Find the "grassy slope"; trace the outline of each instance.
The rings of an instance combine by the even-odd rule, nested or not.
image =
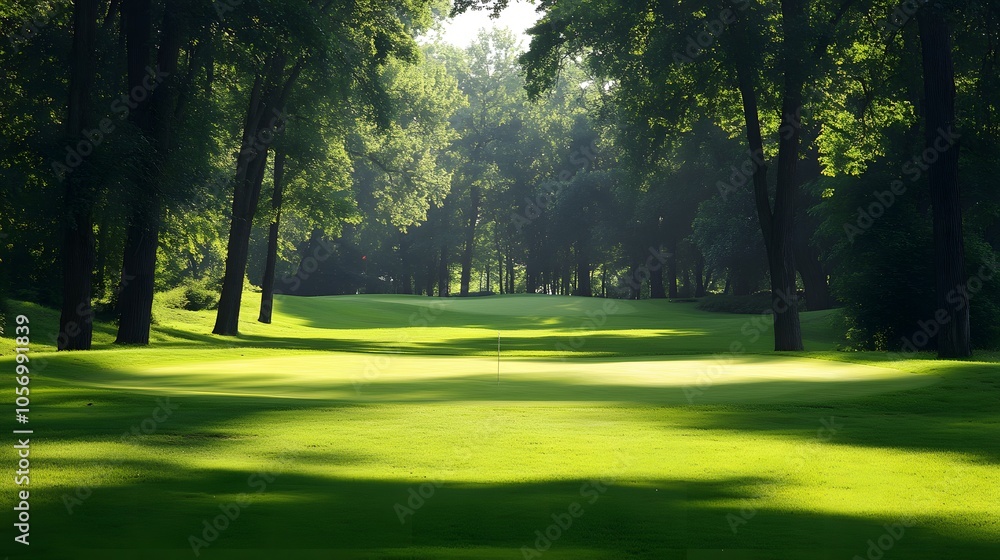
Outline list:
[[[32,317],[34,358],[32,557],[65,557],[67,549],[114,549],[102,558],[141,557],[128,549],[161,548],[163,558],[192,557],[188,536],[202,533],[202,522],[221,513],[218,506],[248,496],[249,505],[202,555],[212,558],[269,557],[286,549],[293,558],[312,557],[307,550],[336,548],[343,558],[514,558],[575,501],[585,512],[544,554],[544,558],[853,558],[886,532],[882,525],[911,515],[916,521],[885,558],[981,557],[1000,546],[998,365],[994,362],[891,361],[883,355],[835,353],[829,312],[804,315],[807,354],[771,355],[769,332],[755,337],[755,317],[703,313],[689,304],[618,302],[537,296],[437,300],[408,296],[279,299],[275,325],[256,325],[254,305],[247,306],[242,337],[222,340],[209,336],[212,314],[158,309],[154,348],[110,349],[111,331],[101,325],[97,351],[67,355],[45,353],[56,316],[28,305],[12,305]],[[122,439],[122,433],[150,418],[158,398],[167,396],[180,408],[149,433]],[[429,480],[442,485],[401,525],[392,508]],[[593,504],[587,480],[615,480]],[[263,492],[247,482],[257,472],[274,473]],[[831,439],[818,439],[816,433],[832,417],[839,430]],[[502,333],[501,385],[496,384],[496,331]],[[13,371],[9,341],[4,341],[0,370]],[[88,496],[67,513],[64,495]],[[743,510],[747,522],[732,532],[729,522]],[[3,496],[12,496],[11,478],[3,477]]]

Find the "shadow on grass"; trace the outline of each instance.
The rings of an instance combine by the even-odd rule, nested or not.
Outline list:
[[[37,491],[32,513],[44,522],[32,547],[32,558],[62,558],[104,548],[104,558],[134,558],[139,548],[146,558],[193,558],[190,537],[209,538],[200,554],[207,557],[273,558],[281,550],[291,558],[307,558],[321,550],[335,558],[524,558],[523,548],[544,547],[544,558],[668,559],[705,558],[803,559],[864,557],[870,540],[878,540],[896,520],[798,510],[752,508],[763,487],[774,481],[761,478],[631,480],[614,472],[599,480],[562,480],[537,482],[477,484],[441,480],[436,488],[427,480],[375,480],[312,476],[296,471],[296,452],[289,449],[287,463],[276,462],[267,480],[245,470],[193,470],[125,460],[123,469],[136,474],[134,483],[94,486],[91,495],[68,515],[61,498],[71,487],[43,487]],[[916,514],[916,524],[891,541],[893,557],[911,559],[988,558],[1000,543],[994,535],[969,532],[959,537],[947,520]],[[229,512],[218,524],[224,530],[206,532],[205,524]],[[87,465],[66,465],[81,471]]]
[[[942,366],[940,373],[852,380],[766,380],[707,384],[692,399],[691,386],[582,383],[577,375],[560,379],[557,358],[550,361],[556,369],[545,376],[504,375],[498,387],[490,367],[479,375],[402,379],[397,375],[358,384],[356,375],[334,374],[303,381],[301,386],[286,386],[269,371],[211,375],[200,385],[197,365],[184,373],[136,374],[128,371],[105,369],[94,380],[87,365],[57,368],[64,382],[38,388],[51,410],[41,420],[49,433],[70,439],[95,437],[105,425],[124,432],[129,413],[137,422],[148,416],[157,396],[166,395],[185,404],[184,419],[177,430],[195,433],[222,429],[244,417],[267,411],[334,409],[401,404],[474,403],[501,402],[508,406],[563,403],[569,406],[611,406],[631,408],[640,417],[667,425],[709,430],[735,430],[814,440],[819,419],[834,416],[847,426],[832,444],[964,453],[975,459],[1000,464],[1000,384],[994,363],[953,363]],[[672,360],[621,362],[623,374],[634,363],[661,365],[668,376]],[[769,363],[774,359],[746,354],[733,363]],[[580,361],[565,364],[568,372]],[[617,363],[613,360],[597,359],[592,362]],[[211,364],[204,364],[204,371],[211,374]],[[130,389],[112,388],[117,384]]]
[[[212,335],[203,335],[168,327],[158,327],[159,331],[178,340],[157,343],[155,347],[191,347],[191,343],[210,345],[214,347],[249,348],[271,348],[289,350],[310,350],[372,353],[401,352],[435,355],[497,355],[497,338],[495,332],[478,337],[455,337],[440,341],[423,341],[400,334],[400,340],[362,340],[358,338],[314,337],[276,337],[246,334],[223,338]],[[574,357],[682,354],[703,354],[709,351],[691,349],[691,342],[707,334],[700,331],[656,330],[643,335],[615,335],[603,333],[596,334],[585,331],[568,335],[556,335],[541,337],[504,335],[502,339],[503,355],[522,355],[535,352],[558,353]]]

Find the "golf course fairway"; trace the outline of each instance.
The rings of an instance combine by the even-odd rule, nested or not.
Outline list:
[[[59,314],[34,305],[11,302],[11,317],[22,313],[32,321],[30,547],[6,538],[0,557],[22,558],[547,559],[939,559],[1000,557],[1000,370],[997,354],[978,354],[974,361],[940,361],[925,353],[907,357],[837,351],[836,311],[802,314],[805,352],[774,354],[767,316],[700,312],[694,304],[531,295],[436,299],[416,296],[277,297],[273,325],[257,324],[256,294],[247,293],[239,338],[209,336],[214,314],[157,307],[150,348],[115,347],[112,325],[95,325],[95,351],[56,354],[52,345]],[[23,428],[14,422],[14,341],[1,341],[8,430]],[[8,505],[16,503],[14,435],[6,436],[2,489]],[[18,521],[7,507],[6,528]]]

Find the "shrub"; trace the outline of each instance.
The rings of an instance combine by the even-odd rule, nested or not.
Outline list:
[[[192,282],[184,284],[184,297],[186,301],[184,309],[195,311],[217,308],[219,301],[219,294],[214,288],[210,288],[205,281],[199,282]]]
[[[167,291],[158,293],[156,297],[157,303],[167,308],[194,311],[209,309],[214,309],[218,306],[219,296],[217,290],[211,282],[205,281],[188,280],[181,285]]]

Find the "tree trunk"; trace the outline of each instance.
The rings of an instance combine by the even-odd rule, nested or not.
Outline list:
[[[485,276],[485,290],[487,293],[491,291],[491,262],[488,258],[486,261]]]
[[[497,279],[498,292],[500,295],[504,294],[506,290],[505,278],[505,265],[499,242],[497,245],[497,267],[498,281]]]
[[[466,217],[465,242],[461,262],[462,268],[461,275],[460,296],[469,296],[469,289],[475,241],[475,232],[478,221],[480,198],[480,189],[477,185],[470,188],[470,199],[468,213]]]
[[[639,300],[641,296],[641,291],[642,283],[640,279],[639,268],[641,265],[632,256],[633,260],[629,269],[629,280],[630,278],[629,287],[630,288],[629,295],[629,299],[634,300]]]
[[[801,276],[804,288],[806,305],[809,311],[818,311],[833,308],[833,303],[829,288],[827,274],[820,260],[819,251],[800,238],[795,241],[795,258],[798,271]]]
[[[956,289],[967,282],[964,259],[964,249],[958,173],[959,145],[934,146],[939,142],[949,139],[954,132],[955,118],[955,88],[950,36],[943,9],[936,5],[929,5],[922,8],[917,15],[921,44],[925,99],[925,135],[927,149],[938,153],[939,160],[930,167],[928,175],[932,206],[937,302],[938,310],[948,313],[946,320],[940,321],[937,341],[939,358],[959,358],[971,356],[969,297],[965,290]]]
[[[526,284],[525,289],[526,293],[536,293],[539,287],[544,281],[541,273],[537,264],[538,260],[533,253],[528,256],[526,261],[525,272],[525,278]]]
[[[270,324],[272,319],[274,288],[278,240],[284,181],[284,168],[286,156],[284,149],[276,148],[273,169],[272,211],[274,216],[269,228],[266,262],[262,282],[262,287],[260,311],[258,321],[262,323]]]
[[[673,299],[678,297],[678,285],[677,262],[677,250],[678,246],[676,236],[668,240],[669,252],[669,256],[667,260],[667,278],[669,298]]]
[[[649,280],[650,284],[650,299],[663,299],[667,297],[664,285],[664,273],[663,266],[659,263],[658,263],[650,268],[650,276]],[[676,286],[674,286],[674,291],[676,294]],[[673,281],[676,282],[676,277]],[[673,257],[671,257],[672,262]]]
[[[590,265],[583,256],[579,256],[576,270],[577,280],[577,286],[576,295],[584,297],[592,297],[591,278],[591,269]]]
[[[507,280],[507,293],[511,294],[515,293],[515,283],[514,262],[510,247],[508,247],[508,253],[506,258],[507,274],[506,276]]]
[[[161,221],[162,203],[161,199],[164,188],[164,165],[169,154],[176,92],[175,83],[181,43],[178,17],[172,1],[164,4],[163,25],[157,59],[157,68],[166,74],[165,80],[150,93],[148,103],[140,105],[129,114],[137,127],[150,139],[155,151],[143,159],[139,166],[143,173],[138,181],[148,183],[131,199],[122,267],[122,290],[118,301],[119,319],[116,344],[148,344],[155,283],[156,258]],[[152,7],[149,0],[125,3],[128,58],[128,90],[146,89],[151,32],[150,16]]]
[[[426,272],[424,280],[425,282],[424,290],[427,296],[432,297],[434,294],[435,272],[434,267],[436,259],[432,258],[430,263],[428,263]]]
[[[707,289],[706,283],[707,284],[706,278],[704,274],[704,256],[699,253],[696,259],[695,265],[696,287],[694,297],[705,297]]]
[[[731,26],[737,38],[735,57],[738,84],[741,95],[753,170],[753,180],[756,208],[766,248],[770,274],[775,346],[776,351],[803,350],[801,331],[796,299],[793,248],[794,204],[797,184],[796,167],[798,157],[800,128],[798,121],[801,107],[804,70],[801,58],[803,47],[802,36],[806,23],[800,0],[782,0],[783,61],[784,77],[776,194],[772,211],[766,176],[767,172],[760,127],[755,80],[756,69],[748,58],[751,46],[747,43],[741,21]]]
[[[269,59],[265,73],[257,75],[250,97],[240,152],[237,158],[237,167],[225,269],[216,322],[212,333],[222,335],[237,335],[252,223],[259,199],[261,185],[269,152],[269,145],[265,131],[270,131],[270,140],[284,129],[284,115],[279,112],[279,108],[283,108],[303,66],[305,59],[299,59],[286,78],[282,79],[285,71],[285,56],[276,53]]]
[[[87,176],[79,169],[65,177],[64,197],[65,213],[62,250],[63,297],[57,342],[57,350],[90,350],[92,343],[92,328],[93,314],[91,306],[95,246],[94,239],[93,210],[94,187]],[[94,76],[94,68],[98,4],[97,0],[79,0],[74,2],[73,19],[73,37],[70,58],[70,80],[67,108],[67,141],[76,144],[90,121],[89,95]]]
[[[438,297],[446,297],[449,295],[450,273],[448,262],[448,249],[447,245],[441,245],[439,264],[437,273],[438,283]]]
[[[249,238],[251,233],[253,214],[249,208],[256,209],[269,152],[266,150],[250,162],[250,167],[246,177],[247,188],[238,190],[244,191],[241,197],[234,196],[233,212],[227,249],[226,267],[217,315],[217,320],[213,333],[223,335],[238,335],[238,322],[249,250]]]

